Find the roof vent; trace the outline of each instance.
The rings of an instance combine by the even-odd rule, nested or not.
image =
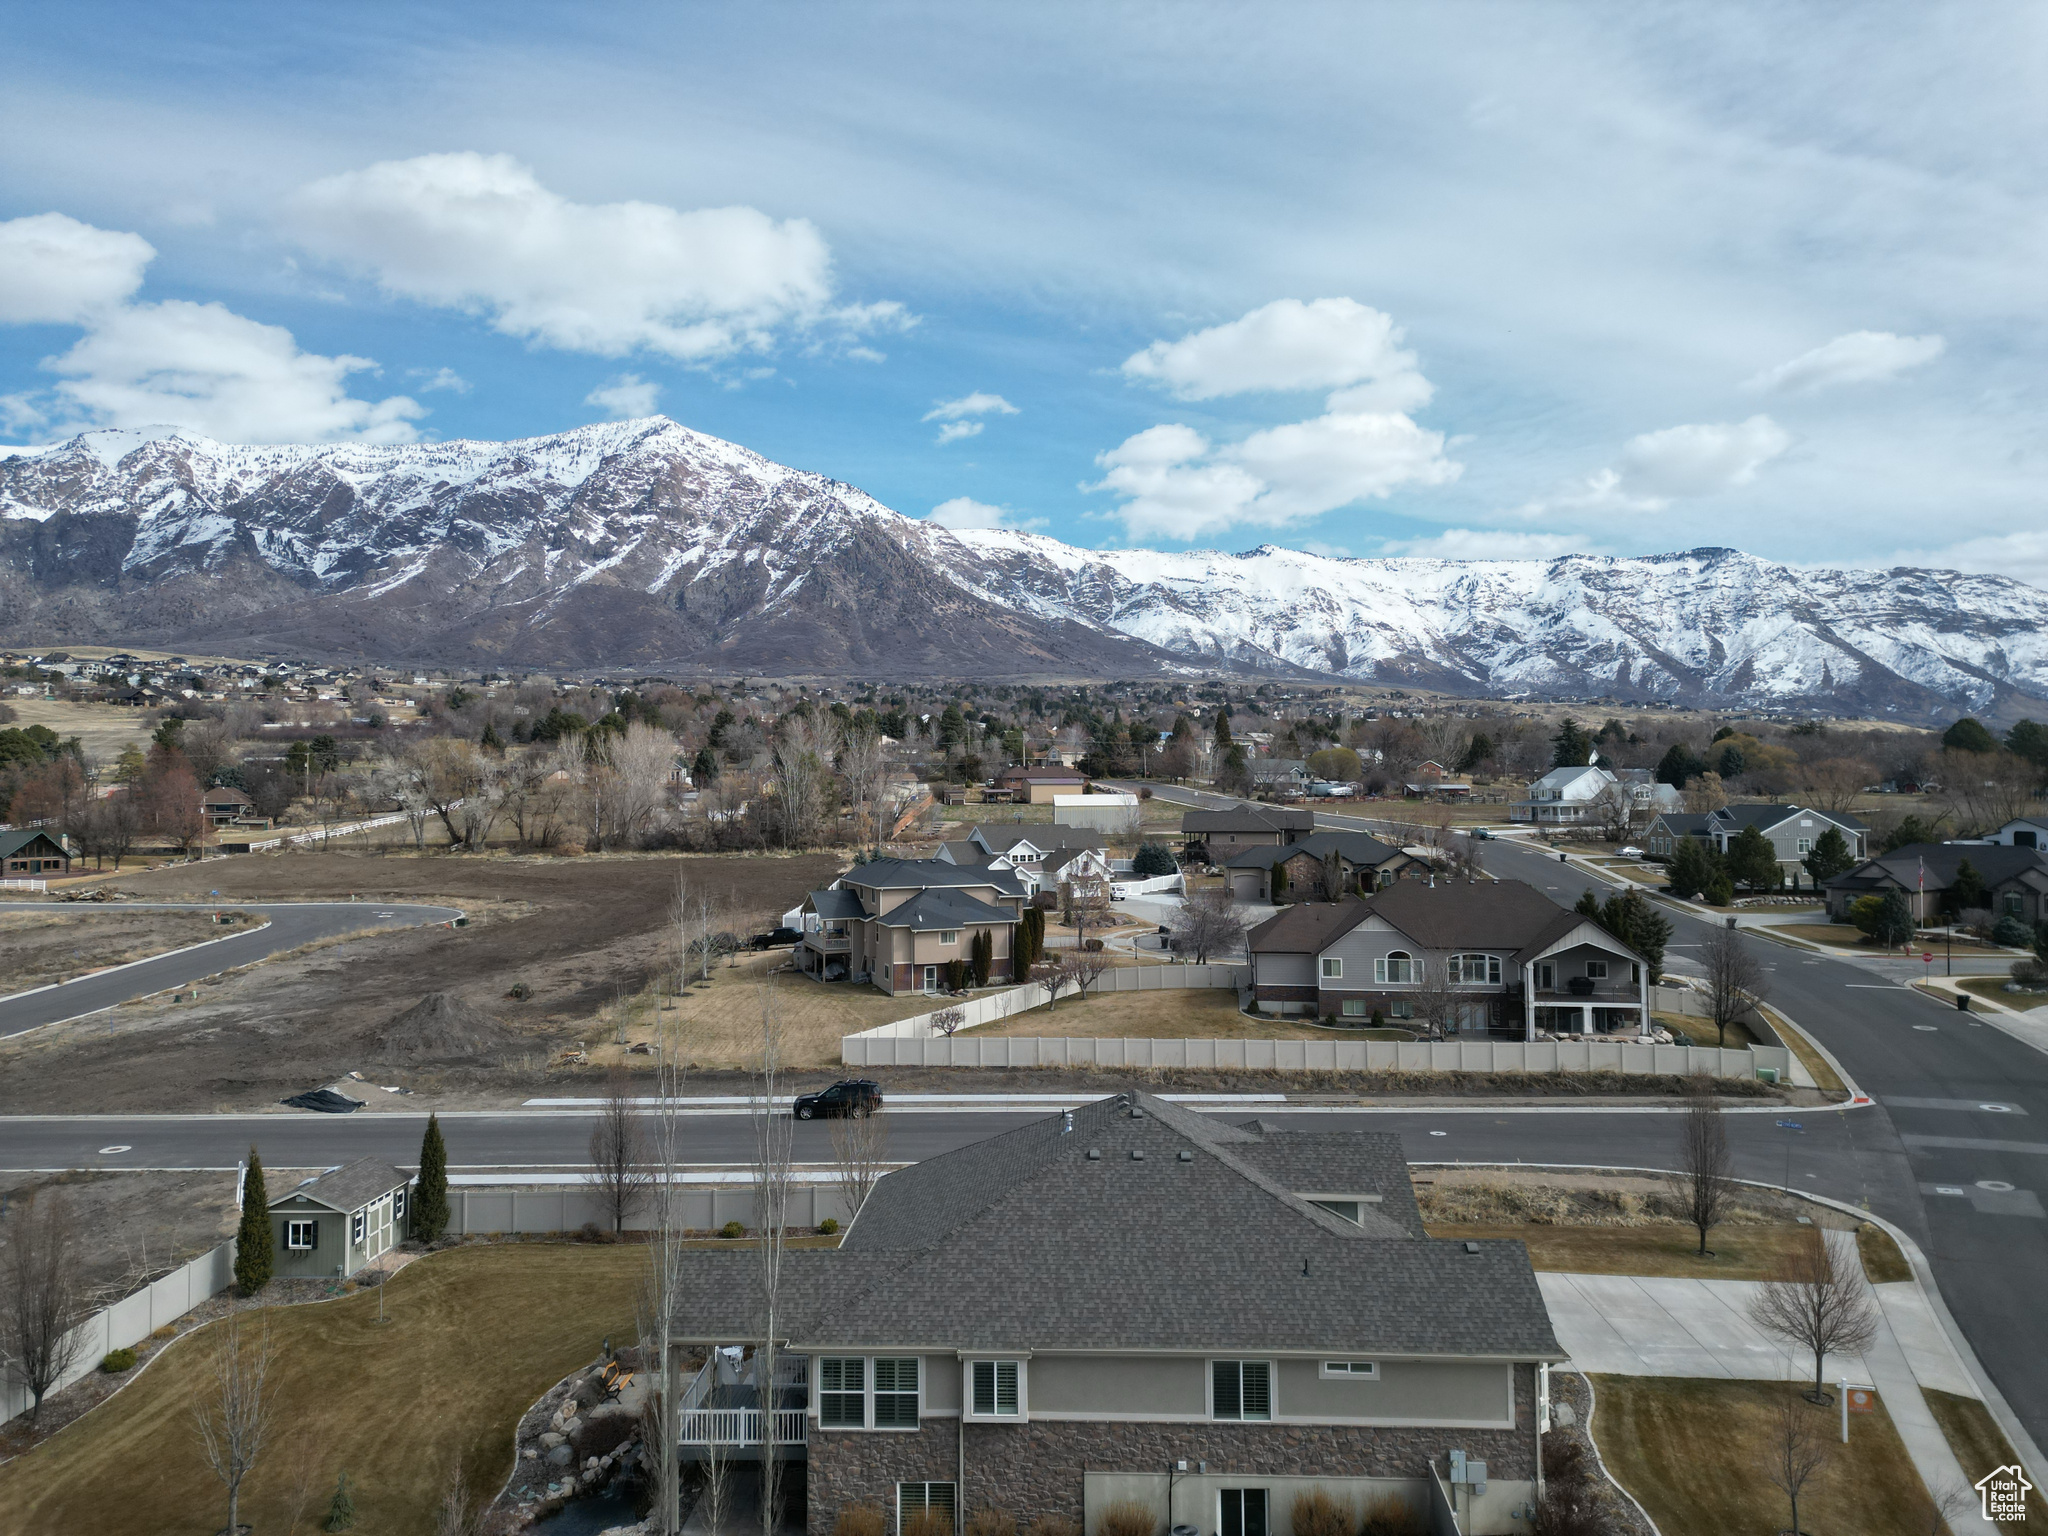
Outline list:
[[[1130,1109],[1130,1118],[1137,1119],[1145,1118],[1146,1112],[1142,1106],[1133,1104]]]
[[[1102,1155],[1099,1149],[1091,1148],[1086,1153],[1086,1160],[1101,1160]]]
[[[1177,1160],[1181,1162],[1193,1162],[1193,1152],[1186,1150],[1182,1150],[1177,1155]]]
[[[1474,1241],[1467,1241],[1463,1244],[1464,1250],[1467,1254],[1478,1254],[1480,1251],[1480,1245]]]
[[[1132,1149],[1130,1155],[1131,1161],[1142,1161],[1145,1157],[1145,1152],[1141,1149]]]

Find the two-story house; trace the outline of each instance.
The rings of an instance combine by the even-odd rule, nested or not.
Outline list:
[[[1247,766],[1254,788],[1271,793],[1304,794],[1315,779],[1305,760],[1261,758],[1252,760]]]
[[[1627,800],[1631,816],[1641,821],[1682,810],[1683,797],[1675,787],[1657,781],[1646,769],[1625,769],[1615,772],[1589,765],[1555,768],[1529,784],[1524,798],[1510,804],[1510,820],[1545,826],[1573,826],[1598,822],[1604,800],[1617,797]]]
[[[1708,814],[1706,838],[1725,855],[1745,829],[1753,826],[1772,843],[1781,869],[1795,888],[1799,885],[1805,858],[1830,828],[1840,832],[1852,858],[1863,859],[1867,854],[1868,824],[1847,812],[1825,812],[1784,804],[1731,804]]]
[[[1365,833],[1317,831],[1282,845],[1249,848],[1222,861],[1231,898],[1244,903],[1309,899],[1319,892],[1326,860],[1333,855],[1339,860],[1348,889],[1365,896],[1398,878],[1427,875],[1432,869],[1427,862]]]
[[[987,824],[974,827],[967,838],[942,842],[935,858],[964,867],[1012,870],[1031,896],[1079,880],[1110,880],[1113,871],[1103,833],[1092,829],[1061,825]]]
[[[1254,999],[1261,1012],[1322,1017],[1362,1025],[1376,1014],[1389,1021],[1422,1020],[1439,1012],[1444,1033],[1524,1039],[1571,1034],[1648,1034],[1650,1027],[1647,969],[1642,957],[1591,920],[1520,881],[1399,881],[1368,898],[1294,905],[1250,932]]]
[[[755,1254],[689,1251],[673,1318],[682,1346],[713,1362],[682,1396],[678,1440],[685,1457],[775,1454],[803,1465],[783,1486],[801,1491],[803,1528],[826,1532],[851,1505],[878,1507],[894,1532],[923,1509],[957,1519],[987,1507],[1022,1522],[1056,1516],[1095,1532],[1110,1504],[1138,1502],[1161,1532],[1179,1524],[1219,1536],[1290,1536],[1293,1495],[1318,1486],[1355,1509],[1398,1498],[1432,1529],[1492,1535],[1533,1529],[1549,1367],[1563,1358],[1523,1243],[1430,1239],[1421,1221],[1397,1136],[1370,1131],[1290,1131],[1257,1121],[1234,1126],[1139,1092],[1076,1107],[890,1173],[877,1183],[837,1249],[786,1252],[774,1298],[775,1372],[760,1369],[768,1311]],[[715,1385],[736,1344],[772,1385],[767,1413],[756,1388]]]
[[[1036,804],[1049,803],[1058,795],[1079,794],[1085,790],[1086,777],[1079,769],[1059,766],[1026,767],[1017,766],[1003,769],[995,778],[996,787],[1010,790],[1017,801]]]
[[[942,990],[950,962],[970,960],[976,934],[988,931],[993,945],[992,979],[1009,979],[1015,929],[1030,893],[1015,870],[992,865],[964,866],[941,860],[880,859],[856,866],[827,889],[808,893],[800,909],[803,934],[793,954],[798,968],[820,980],[868,981],[888,993]]]
[[[1950,905],[1949,894],[1965,861],[1971,866],[1984,890],[1984,906],[1997,918],[2011,916],[2033,927],[2048,921],[2048,851],[2016,845],[1939,843],[1907,845],[1866,860],[1821,886],[1831,921],[1847,922],[1850,909],[1859,898],[1895,890],[1903,893],[1916,921],[1927,926],[1945,921]]]
[[[1185,853],[1190,859],[1220,864],[1247,848],[1282,846],[1314,831],[1314,814],[1311,810],[1268,806],[1241,805],[1227,810],[1189,810],[1182,815],[1182,831]]]

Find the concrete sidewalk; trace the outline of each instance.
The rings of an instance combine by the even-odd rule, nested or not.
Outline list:
[[[1602,1374],[1811,1382],[1812,1365],[1760,1330],[1749,1314],[1762,1283],[1540,1272],[1537,1277],[1558,1337],[1576,1370]],[[1922,1388],[1982,1398],[1918,1283],[1907,1281],[1873,1287],[1881,1316],[1877,1337],[1862,1357],[1827,1357],[1825,1380],[1870,1383],[1877,1391],[1927,1488],[1938,1495],[1971,1486],[1922,1394]],[[1859,1275],[1862,1269],[1852,1233],[1829,1231],[1838,1262]],[[1954,1522],[1956,1530],[1994,1530],[1973,1513]]]

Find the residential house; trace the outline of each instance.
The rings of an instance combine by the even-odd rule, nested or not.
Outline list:
[[[1086,779],[1079,769],[1062,766],[1008,767],[995,776],[996,787],[1010,789],[1015,800],[1036,804],[1050,804],[1056,795],[1079,794],[1085,789]]]
[[[1795,889],[1800,883],[1804,859],[1830,828],[1840,831],[1852,858],[1862,859],[1867,853],[1868,824],[1845,812],[1825,812],[1788,805],[1729,804],[1709,814],[1706,838],[1725,855],[1746,828],[1755,826],[1772,844],[1781,869]]]
[[[992,979],[1009,977],[1015,928],[1032,893],[1014,868],[957,864],[941,859],[924,860],[880,859],[856,866],[827,889],[809,893],[801,908],[804,933],[793,955],[798,968],[818,979],[868,981],[888,993],[943,990],[951,960],[969,961],[975,934],[987,930],[993,941]]]
[[[1616,795],[1627,799],[1632,819],[1646,820],[1660,814],[1681,812],[1684,798],[1675,787],[1657,781],[1647,769],[1608,770],[1589,765],[1553,769],[1528,785],[1525,798],[1511,803],[1509,819],[1544,826],[1596,825],[1601,819],[1603,802]]]
[[[69,873],[73,855],[67,841],[61,835],[38,828],[18,828],[0,832],[0,879],[44,879],[63,876]]]
[[[1255,1001],[1261,1012],[1334,1018],[1362,1026],[1376,1013],[1388,1020],[1424,1019],[1439,1002],[1448,1010],[1445,1033],[1527,1039],[1556,1034],[1647,1034],[1651,1026],[1644,959],[1592,921],[1520,881],[1398,881],[1369,898],[1293,906],[1256,927],[1249,935]]]
[[[1112,869],[1102,834],[1091,829],[1061,825],[985,824],[974,827],[966,839],[943,842],[935,856],[940,860],[965,867],[989,868],[1014,871],[1030,895],[1057,887],[1064,880],[1110,878]]]
[[[2029,848],[2048,848],[2048,818],[2034,817],[2011,820],[1989,836],[1989,841],[2002,845]]]
[[[1189,810],[1182,815],[1182,833],[1187,857],[1219,864],[1246,848],[1281,846],[1314,831],[1314,816],[1311,810],[1264,806],[1241,805],[1227,810]]]
[[[1136,1092],[1051,1115],[885,1175],[835,1248],[791,1251],[782,1260],[776,1304],[777,1371],[765,1384],[755,1348],[752,1384],[719,1386],[760,1331],[749,1255],[701,1250],[684,1254],[674,1318],[676,1347],[711,1361],[682,1397],[678,1441],[687,1459],[769,1445],[795,1469],[783,1485],[803,1499],[791,1522],[822,1533],[855,1505],[879,1507],[895,1532],[915,1513],[1002,1509],[1021,1523],[1053,1517],[1094,1532],[1111,1504],[1137,1501],[1160,1531],[1178,1525],[1219,1536],[1290,1536],[1293,1496],[1318,1487],[1352,1510],[1388,1496],[1440,1514],[1432,1526],[1488,1536],[1531,1529],[1549,1367],[1564,1359],[1523,1243],[1435,1239],[1423,1228],[1398,1137],[1378,1131],[1287,1130],[1255,1120],[1236,1125]]]
[[[215,786],[203,791],[201,798],[202,811],[213,826],[223,827],[248,818],[253,810],[253,800],[241,790],[226,786]]]
[[[1251,760],[1247,767],[1255,790],[1283,794],[1301,794],[1307,791],[1314,779],[1305,760],[1263,758]]]
[[[1682,840],[1689,837],[1711,843],[1711,816],[1706,813],[1667,812],[1654,817],[1644,838],[1644,847],[1649,857],[1660,860],[1668,860],[1674,857]]]
[[[1964,861],[1969,862],[1987,892],[1984,904],[1996,917],[2012,916],[2033,927],[2048,920],[2048,851],[2022,845],[1926,843],[1908,845],[1868,859],[1822,885],[1830,920],[1847,921],[1851,907],[1860,897],[1902,891],[1917,922],[1928,926],[1946,920],[1948,894]]]
[[[351,1276],[405,1239],[409,1232],[411,1176],[379,1158],[365,1157],[309,1179],[270,1200],[275,1274],[281,1277],[319,1278]]]
[[[1320,888],[1325,862],[1333,853],[1341,863],[1347,888],[1364,896],[1400,877],[1428,875],[1431,865],[1399,848],[1362,833],[1318,831],[1282,846],[1249,848],[1223,861],[1226,882],[1234,901],[1251,902],[1313,899]]]

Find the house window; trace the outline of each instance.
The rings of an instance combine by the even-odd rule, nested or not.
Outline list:
[[[1481,954],[1465,954],[1452,957],[1449,963],[1451,981],[1467,984],[1499,984],[1501,977],[1499,957]]]
[[[393,1192],[392,1201],[392,1213],[394,1222],[401,1222],[405,1219],[408,1191],[407,1187],[401,1187]]]
[[[351,1217],[351,1243],[361,1245],[365,1240],[367,1228],[367,1211],[356,1211]]]
[[[1351,1379],[1378,1379],[1377,1362],[1354,1360],[1326,1360],[1321,1363],[1320,1374],[1326,1378]]]
[[[905,1482],[897,1484],[898,1526],[899,1536],[905,1521],[912,1515],[928,1510],[942,1515],[947,1525],[956,1525],[956,1490],[953,1482]]]
[[[942,930],[939,937],[942,945],[952,945],[957,944],[959,937],[959,930]]]
[[[861,1428],[865,1425],[864,1393],[866,1360],[854,1358],[826,1358],[820,1361],[820,1423],[822,1427]]]
[[[1327,980],[1342,979],[1343,973],[1343,962],[1341,958],[1335,957],[1322,957],[1321,962],[1321,977]]]
[[[1013,1417],[1021,1414],[1020,1386],[1022,1363],[1015,1360],[980,1360],[971,1362],[971,1415],[977,1417]]]
[[[1342,1014],[1348,1017],[1365,1017],[1368,1013],[1367,1000],[1358,998],[1347,998],[1342,1001]]]
[[[1266,1361],[1217,1360],[1212,1362],[1212,1419],[1235,1421],[1266,1421],[1272,1418],[1271,1389],[1271,1363]]]
[[[1553,963],[1539,963],[1535,968],[1535,980],[1536,988],[1541,991],[1555,991],[1555,976]]]
[[[1806,855],[1812,851],[1812,840],[1808,838],[1798,838],[1797,843],[1797,852],[1801,855]]]
[[[919,1360],[915,1357],[878,1358],[873,1361],[874,1391],[874,1424],[876,1428],[895,1427],[915,1428],[918,1424],[919,1406]]]
[[[1357,1200],[1325,1199],[1316,1198],[1307,1202],[1355,1224],[1362,1224],[1361,1209],[1361,1202]]]
[[[313,1220],[288,1220],[285,1225],[286,1249],[296,1251],[310,1251],[316,1248],[318,1223]]]
[[[1585,964],[1585,973],[1587,977],[1597,980],[1604,980],[1608,978],[1609,970],[1608,962],[1604,960],[1587,960]]]
[[[1269,1491],[1262,1488],[1222,1489],[1219,1494],[1218,1536],[1269,1536],[1268,1509]]]
[[[1384,984],[1406,984],[1415,979],[1416,963],[1407,952],[1396,951],[1374,961],[1375,981]]]
[[[1388,1016],[1397,1019],[1411,1019],[1415,1017],[1415,1004],[1410,1000],[1399,999],[1391,1001],[1388,1005]]]

